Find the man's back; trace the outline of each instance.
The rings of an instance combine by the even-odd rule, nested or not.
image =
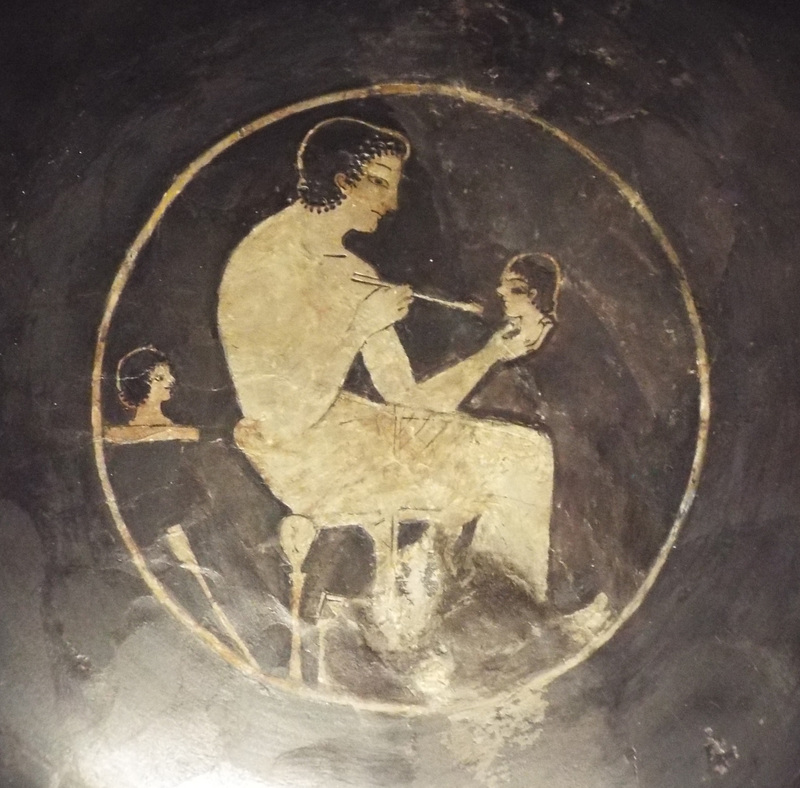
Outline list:
[[[314,231],[314,216],[297,202],[255,227],[233,252],[226,267],[219,293],[218,324],[221,339],[243,416],[274,428],[274,434],[296,432],[292,426],[302,426],[306,412],[321,400],[331,400],[343,382],[327,374],[330,358],[336,353],[359,305],[371,290],[351,281],[353,269],[362,267],[351,254],[346,257],[325,256],[312,248],[320,242]]]

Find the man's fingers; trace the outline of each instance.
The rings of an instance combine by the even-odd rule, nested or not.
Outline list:
[[[413,292],[409,286],[398,286],[395,291],[397,298],[398,298],[396,307],[397,309],[397,314],[404,316],[408,313],[413,297]]]
[[[517,337],[521,332],[521,327],[519,319],[512,319],[507,322],[503,330],[502,337],[507,340]]]

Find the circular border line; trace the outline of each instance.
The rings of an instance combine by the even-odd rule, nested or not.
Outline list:
[[[182,624],[230,664],[268,688],[284,689],[296,697],[335,703],[372,711],[416,716],[433,713],[454,713],[490,704],[495,705],[513,697],[523,690],[539,690],[584,661],[614,636],[640,606],[661,572],[694,500],[706,454],[711,414],[710,369],[705,340],[697,308],[686,276],[676,251],[637,191],[589,149],[569,134],[507,100],[492,97],[466,88],[443,84],[396,82],[339,91],[301,101],[261,116],[220,140],[189,164],[174,180],[128,249],[111,286],[98,332],[93,366],[91,396],[91,422],[95,458],[102,489],[114,523],[136,567],[152,594]],[[697,441],[687,484],[673,524],[645,579],[612,624],[572,656],[514,688],[486,699],[443,706],[426,706],[362,700],[318,691],[260,671],[197,622],[170,593],[151,571],[124,521],[111,484],[104,452],[101,398],[102,372],[111,322],[122,293],[135,267],[138,256],[168,209],[198,172],[237,142],[278,121],[306,111],[341,102],[388,96],[443,96],[459,102],[475,104],[500,114],[509,115],[530,123],[566,145],[605,176],[647,226],[669,261],[677,280],[690,323],[696,351],[696,370],[699,388]]]

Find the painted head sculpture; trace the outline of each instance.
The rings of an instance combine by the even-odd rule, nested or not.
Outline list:
[[[131,351],[120,359],[117,368],[116,384],[119,398],[124,407],[134,413],[128,424],[135,425],[171,424],[171,420],[162,413],[161,406],[170,399],[175,380],[171,365],[166,355],[151,346],[144,346]]]
[[[528,323],[556,322],[557,307],[562,278],[559,264],[551,255],[536,252],[517,255],[507,263],[501,275],[497,293],[502,299],[506,317],[511,320],[519,320]]]

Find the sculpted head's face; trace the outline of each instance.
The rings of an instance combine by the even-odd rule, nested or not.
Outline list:
[[[513,271],[508,264],[503,271],[496,291],[502,300],[506,317],[511,318],[521,318],[525,316],[531,316],[534,311],[541,317],[541,313],[536,306],[535,301],[536,291],[531,289],[525,277]]]
[[[175,383],[175,378],[168,363],[158,363],[151,371],[149,377],[150,390],[147,398],[148,402],[155,404],[160,404],[168,401],[171,397],[171,391]]]
[[[386,214],[396,211],[398,206],[398,194],[402,171],[403,163],[400,157],[391,154],[375,157],[364,165],[362,177],[350,184],[343,173],[336,174],[335,181],[345,198],[339,209],[347,213],[352,229],[362,232],[375,232],[380,221]]]

